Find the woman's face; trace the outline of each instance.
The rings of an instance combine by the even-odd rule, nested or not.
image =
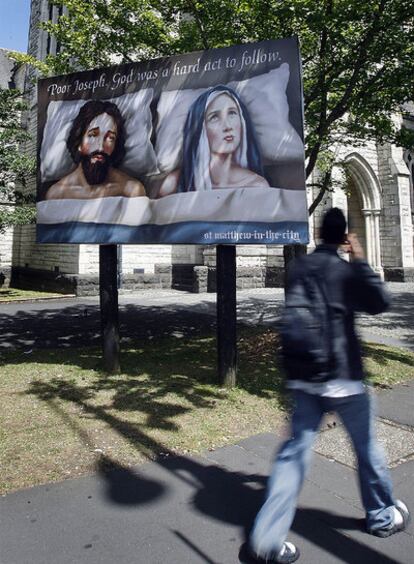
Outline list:
[[[211,153],[223,154],[232,153],[237,149],[241,141],[241,119],[238,105],[226,92],[216,97],[207,107],[205,114],[205,123],[208,141]]]

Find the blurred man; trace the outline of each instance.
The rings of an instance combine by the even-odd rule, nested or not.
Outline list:
[[[286,538],[295,514],[297,500],[310,460],[311,448],[324,413],[334,411],[338,413],[353,442],[358,462],[360,490],[365,511],[367,532],[380,537],[387,537],[406,528],[410,518],[406,505],[394,497],[385,459],[374,434],[374,425],[370,397],[364,384],[361,351],[354,327],[354,312],[361,311],[376,315],[388,307],[390,300],[383,284],[364,259],[364,253],[355,235],[346,236],[346,220],[340,209],[334,207],[324,215],[321,231],[322,244],[312,254],[299,258],[289,271],[283,329],[281,333],[288,387],[292,390],[294,407],[291,424],[291,438],[284,443],[279,452],[269,481],[266,500],[257,517],[250,538],[250,550],[257,561],[287,563],[297,561],[300,551]],[[344,242],[351,257],[351,262],[340,259],[337,250]]]
[[[114,103],[96,100],[88,102],[82,107],[74,121],[67,140],[67,147],[77,168],[50,187],[46,194],[46,199],[60,199],[64,198],[85,199],[118,196],[132,197],[145,196],[145,189],[141,182],[116,168],[125,156],[125,130],[123,118],[118,108]]]

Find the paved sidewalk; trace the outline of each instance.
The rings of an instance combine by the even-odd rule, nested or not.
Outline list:
[[[22,490],[0,498],[0,564],[193,564],[233,564],[240,561],[239,551],[261,502],[272,459],[280,438],[270,434],[264,434],[194,457],[181,456],[167,457],[132,469],[120,467],[111,473],[98,472],[93,476]],[[303,564],[414,564],[414,534],[412,524],[408,531],[384,540],[369,536],[363,530],[363,513],[358,491],[352,454],[341,427],[325,423],[316,444],[312,469],[304,487],[290,537],[301,549]],[[0,306],[0,349],[20,348],[25,353],[36,347],[68,346],[99,341],[99,311],[97,298],[85,298],[35,304]],[[186,336],[211,327],[215,310],[215,295],[197,295],[174,292],[155,293],[121,296],[120,320],[123,339],[170,333]],[[414,382],[378,394],[378,433],[387,451],[396,493],[414,509]],[[410,348],[414,346],[412,313],[414,304],[414,294],[408,285],[391,285],[395,303],[390,312],[377,318],[361,318],[361,329],[373,340],[392,341]],[[283,299],[281,290],[238,292],[239,320],[250,323],[272,324],[277,322]]]

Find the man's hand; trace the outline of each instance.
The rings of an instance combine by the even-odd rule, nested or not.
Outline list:
[[[344,251],[350,254],[352,259],[364,259],[364,252],[362,247],[355,233],[348,233],[346,237],[344,245]]]

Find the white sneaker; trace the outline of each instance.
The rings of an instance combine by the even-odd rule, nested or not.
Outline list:
[[[289,542],[285,542],[282,547],[280,551],[277,555],[271,554],[265,557],[258,556],[252,551],[250,551],[251,556],[255,559],[256,562],[264,564],[289,564],[295,562],[299,558],[300,554],[299,550],[294,544]]]
[[[404,502],[400,500],[396,500],[394,508],[395,514],[395,518],[392,524],[385,528],[380,529],[368,530],[370,534],[383,538],[385,538],[402,531],[406,529],[411,520],[411,516],[407,506]]]

